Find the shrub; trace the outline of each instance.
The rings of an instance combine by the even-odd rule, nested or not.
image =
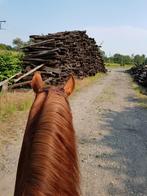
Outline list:
[[[4,80],[10,77],[16,73],[21,70],[21,66],[23,54],[19,52],[7,50],[0,50],[0,81]]]

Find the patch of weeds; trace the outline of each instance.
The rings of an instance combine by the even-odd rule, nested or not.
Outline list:
[[[75,92],[77,92],[81,90],[81,89],[90,85],[96,81],[102,79],[105,75],[106,77],[106,73],[98,73],[94,76],[86,77],[86,78],[79,80],[81,79],[77,79],[76,82]]]
[[[113,68],[111,69],[115,68],[113,69],[118,68],[125,68],[129,69],[134,65],[128,64],[124,64],[122,67],[120,64],[116,63],[105,63],[107,69],[108,68]]]
[[[4,121],[8,119],[10,117],[15,113],[18,111],[25,111],[31,106],[32,100],[33,97],[32,92],[23,93],[13,92],[9,92],[5,93],[1,93],[0,96],[0,121]]]
[[[132,82],[133,89],[135,90],[136,96],[137,97],[139,106],[144,108],[147,109],[147,93],[146,89],[142,87],[136,83]]]

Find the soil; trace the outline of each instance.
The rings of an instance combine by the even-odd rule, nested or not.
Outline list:
[[[79,157],[81,173],[81,185],[83,196],[147,196],[147,109],[141,106],[139,98],[137,96],[135,91],[132,86],[132,81],[129,75],[123,71],[125,69],[118,69],[116,70],[110,70],[104,78],[81,90],[74,95],[70,100],[77,137]],[[15,178],[18,158],[27,116],[27,111],[13,119],[7,125],[3,126],[0,132],[0,160],[0,196],[12,196],[15,182]]]

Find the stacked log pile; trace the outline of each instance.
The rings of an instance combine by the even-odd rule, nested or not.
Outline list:
[[[147,65],[142,65],[138,66],[135,66],[130,69],[129,72],[133,77],[135,81],[142,85],[142,86],[147,87]]]
[[[100,47],[96,45],[96,43],[94,39],[88,37],[85,31],[68,31],[66,32],[61,32],[53,34],[43,35],[34,35],[30,36],[33,43],[23,49],[25,54],[23,61],[22,69],[24,74],[28,72],[38,66],[43,64],[39,70],[42,75],[44,80],[49,84],[54,84],[54,85],[63,83],[71,73],[72,73],[79,78],[82,78],[88,76],[92,76],[99,72],[106,72],[104,65],[103,59],[100,52]],[[22,79],[21,82],[30,81],[33,76],[30,74]]]

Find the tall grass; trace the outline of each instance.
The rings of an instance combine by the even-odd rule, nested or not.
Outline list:
[[[147,90],[143,87],[139,85],[136,83],[135,84],[132,80],[132,86],[136,93],[136,95],[138,99],[139,106],[144,108],[147,109]]]
[[[81,80],[82,79],[76,79],[76,85],[75,90],[76,92],[81,90],[83,88],[88,86],[97,80],[101,79],[102,78],[107,74],[104,73],[98,73],[94,76],[87,77]]]
[[[26,92],[12,92],[0,93],[0,121],[4,121],[6,120],[16,113],[16,112],[21,111],[25,111],[30,108],[31,105],[33,101],[34,95],[33,91],[31,90],[30,90]],[[101,78],[106,74],[102,73],[99,73],[94,76],[85,78],[82,80],[76,80],[76,87],[75,92],[79,91],[83,88],[91,84],[95,81]]]
[[[11,117],[11,115],[18,111],[24,111],[28,109],[31,105],[33,98],[33,92],[31,91],[27,92],[11,92],[1,93],[0,96],[0,121],[3,121],[10,117]]]
[[[132,67],[134,65],[129,64],[125,64],[124,66],[119,65],[121,64],[115,63],[105,63],[106,67],[109,68],[127,68],[128,69]]]

